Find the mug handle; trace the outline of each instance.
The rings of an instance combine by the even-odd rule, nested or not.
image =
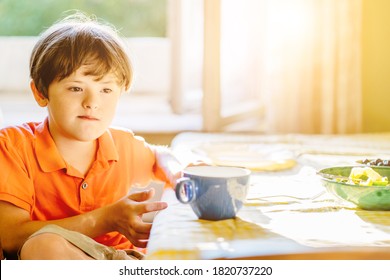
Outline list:
[[[175,190],[176,196],[179,201],[184,204],[188,204],[196,199],[196,186],[195,181],[185,177],[178,179],[176,182]]]

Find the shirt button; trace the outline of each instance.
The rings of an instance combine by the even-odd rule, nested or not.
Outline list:
[[[84,190],[88,188],[88,184],[85,182],[83,182],[81,187],[83,188],[81,189],[85,189]]]

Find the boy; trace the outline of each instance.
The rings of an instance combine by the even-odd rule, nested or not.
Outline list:
[[[170,178],[172,183],[178,170],[167,167],[179,165],[167,151],[150,146],[141,138],[136,137],[130,132],[109,127],[114,115],[118,100],[123,91],[129,90],[132,80],[132,70],[120,39],[112,28],[80,14],[76,14],[60,21],[44,32],[33,49],[30,62],[31,89],[38,106],[47,107],[48,115],[42,123],[29,123],[0,130],[0,164],[2,171],[0,178],[0,236],[3,249],[8,256],[18,256],[22,259],[115,259],[142,258],[143,254],[131,249],[135,247],[146,247],[152,224],[141,221],[142,214],[165,209],[168,205],[164,202],[147,202],[154,195],[152,190],[127,195],[132,185],[146,185],[150,180]]]

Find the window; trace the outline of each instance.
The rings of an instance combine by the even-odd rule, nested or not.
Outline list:
[[[44,28],[49,26],[64,15],[64,12],[71,10],[80,10],[88,14],[93,14],[109,22],[119,29],[124,37],[165,37],[167,28],[167,0],[78,0],[74,1],[70,0],[36,0],[32,1],[28,0],[2,0],[0,3],[0,36],[37,36]]]
[[[172,52],[177,61],[173,63],[173,92],[179,97],[178,108],[182,108],[187,104],[186,99],[200,88],[202,104],[203,130],[210,131],[223,131],[237,129],[241,131],[284,132],[324,133],[359,132],[361,124],[360,53],[360,23],[362,6],[361,1],[349,0],[342,1],[336,0],[323,1],[301,0],[219,0],[205,1],[189,0],[183,1],[175,0],[177,24],[171,26],[177,32],[171,37],[178,41],[172,45],[178,50]]]
[[[172,2],[173,15],[170,19],[170,30],[172,34],[172,104],[174,112],[179,113],[198,110],[202,115],[202,129],[206,131],[245,130],[244,126],[250,125],[252,130],[255,124],[257,130],[263,129],[258,124],[263,116],[263,106],[257,95],[256,81],[252,76],[256,73],[247,73],[248,65],[253,62],[253,57],[248,54],[248,50],[242,48],[247,42],[249,46],[255,45],[247,38],[252,36],[244,32],[245,28],[239,20],[229,20],[233,18],[249,18],[243,14],[247,11],[239,12],[246,8],[250,11],[252,7],[248,7],[246,1],[242,2],[231,1],[227,3],[219,0],[209,1],[188,0],[184,1],[176,0]]]

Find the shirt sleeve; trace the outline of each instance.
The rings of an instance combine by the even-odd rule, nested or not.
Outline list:
[[[183,165],[168,147],[162,146],[152,146],[155,156],[155,173],[158,178],[163,181],[167,182],[167,186],[173,187],[177,179],[182,175]]]
[[[34,194],[33,187],[33,182],[31,174],[29,174],[29,169],[26,163],[27,158],[23,158],[23,153],[24,149],[21,147],[18,149],[11,139],[0,137],[0,166],[1,170],[0,183],[0,200],[8,202],[28,211],[31,212]]]
[[[133,155],[134,169],[134,179],[136,184],[145,185],[152,180],[163,181],[169,185],[169,181],[162,167],[157,164],[155,151],[154,146],[147,143],[143,138],[138,136],[134,136],[133,145]]]

